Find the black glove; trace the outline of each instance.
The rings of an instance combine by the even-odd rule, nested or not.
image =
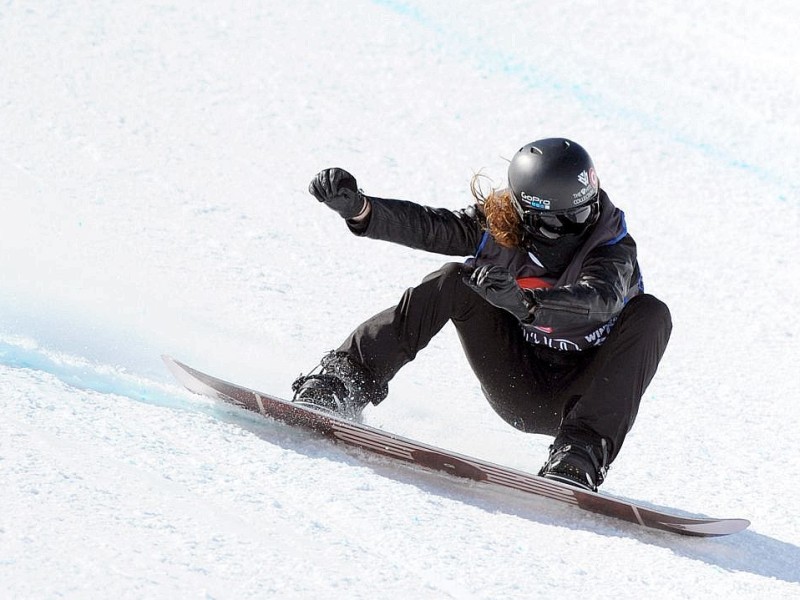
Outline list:
[[[320,171],[309,184],[309,192],[316,197],[318,201],[323,202],[345,219],[350,219],[360,214],[365,206],[365,198],[358,189],[356,179],[348,172],[339,168],[331,168]]]
[[[531,323],[534,318],[533,310],[536,302],[529,292],[520,288],[515,279],[506,268],[494,265],[485,265],[473,271],[470,277],[464,279],[465,283],[488,302],[493,305],[509,312],[523,323]]]

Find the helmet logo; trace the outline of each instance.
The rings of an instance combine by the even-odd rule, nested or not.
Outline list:
[[[585,170],[578,174],[577,178],[583,187],[577,192],[573,194],[573,205],[580,205],[594,197],[598,187],[598,182],[596,173],[594,169],[590,168],[588,172]]]
[[[545,199],[540,198],[526,193],[523,190],[520,194],[523,199],[527,201],[532,208],[547,210],[551,209],[550,208],[550,201]]]

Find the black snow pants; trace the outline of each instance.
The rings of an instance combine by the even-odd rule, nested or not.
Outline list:
[[[635,420],[642,395],[653,377],[667,344],[671,330],[671,317],[666,305],[651,295],[639,294],[627,303],[607,339],[601,346],[581,352],[563,352],[533,345],[526,341],[520,324],[511,314],[488,303],[462,281],[468,270],[462,263],[448,263],[405,292],[397,306],[379,313],[359,326],[338,349],[370,370],[379,384],[388,383],[401,367],[412,360],[450,320],[454,324],[469,363],[481,384],[483,393],[496,413],[515,428],[528,432],[581,438],[602,437],[609,442],[610,460],[615,458]]]

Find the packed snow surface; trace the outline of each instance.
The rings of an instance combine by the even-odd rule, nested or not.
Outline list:
[[[0,4],[0,498],[0,598],[649,598],[653,597],[800,598],[800,528],[795,491],[800,478],[799,277],[800,70],[797,2],[601,2],[244,1],[44,2]],[[696,539],[666,534],[371,458],[180,389],[159,360],[163,352],[225,379],[286,396],[296,375],[309,370],[362,320],[396,302],[402,292],[448,259],[357,237],[306,192],[309,180],[322,167],[344,166],[367,193],[456,209],[470,204],[469,179],[480,170],[502,186],[508,158],[524,143],[552,135],[575,139],[591,152],[603,186],[625,213],[638,247],[647,290],[668,303],[675,323],[671,344],[603,491],[693,515],[749,518],[751,529],[726,538]],[[366,424],[526,471],[539,469],[551,440],[514,431],[487,407],[450,325],[391,384],[390,398],[365,413]]]

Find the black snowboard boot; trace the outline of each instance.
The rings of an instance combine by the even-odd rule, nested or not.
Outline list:
[[[607,441],[602,438],[598,444],[587,443],[559,436],[550,448],[549,458],[539,473],[540,476],[595,492],[604,480],[608,467],[608,459],[609,455]]]
[[[314,408],[328,411],[351,420],[358,420],[365,406],[371,402],[376,404],[385,398],[388,392],[387,386],[378,384],[367,369],[353,361],[346,352],[330,352],[323,357],[315,372],[298,377],[291,386],[294,393],[293,402]]]

